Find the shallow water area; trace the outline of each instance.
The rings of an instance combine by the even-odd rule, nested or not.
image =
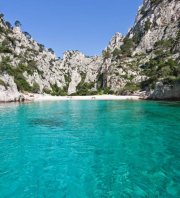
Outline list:
[[[0,198],[17,198],[44,197],[49,198],[53,197],[57,198],[66,197],[71,198],[98,197],[125,197],[131,197],[136,198],[146,197],[150,198],[159,197],[166,198],[180,197],[180,165],[179,161],[180,135],[180,102],[136,101],[95,101],[65,101],[43,102],[20,104],[0,104]]]

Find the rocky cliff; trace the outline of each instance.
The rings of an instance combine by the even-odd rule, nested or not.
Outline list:
[[[78,51],[66,51],[61,60],[56,57],[52,49],[47,49],[42,45],[33,40],[29,33],[21,31],[20,24],[18,21],[13,28],[11,24],[5,21],[2,14],[0,16],[0,101],[11,101],[20,100],[22,93],[46,93],[54,95],[80,95],[108,93],[121,94],[138,94],[143,91],[147,97],[154,99],[159,99],[180,98],[180,58],[179,54],[180,40],[180,0],[144,0],[143,5],[139,8],[135,23],[126,36],[116,33],[106,48],[101,55],[94,57],[88,57]]]
[[[59,95],[82,94],[88,92],[90,93],[96,90],[96,81],[102,62],[102,56],[92,57],[87,57],[79,51],[66,51],[62,59],[57,59],[52,49],[46,49],[42,44],[38,44],[28,33],[22,32],[20,26],[13,27],[1,17],[0,26],[0,93],[0,101],[9,101],[17,100],[21,93],[31,92],[34,93],[46,93],[54,95]]]
[[[134,25],[122,40],[117,33],[108,47],[103,53],[106,64],[102,64],[104,68],[108,68],[105,73],[107,82],[107,87],[119,94],[124,94],[136,92],[140,90],[145,91],[148,98],[157,99],[161,99],[180,98],[179,85],[180,87],[180,12],[180,0],[144,0],[143,5],[139,8]],[[159,87],[160,83],[163,91],[160,91]],[[174,93],[176,89],[176,95]]]

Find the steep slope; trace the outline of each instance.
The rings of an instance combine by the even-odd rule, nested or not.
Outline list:
[[[78,51],[66,51],[62,59],[58,59],[55,55],[52,49],[46,49],[42,44],[38,44],[27,32],[21,32],[20,24],[18,21],[13,28],[11,24],[5,21],[2,14],[0,16],[0,101],[13,101],[22,99],[22,93],[46,93],[54,95],[80,95],[108,93],[123,94],[144,94],[146,97],[154,99],[165,99],[180,98],[180,31],[180,0],[144,0],[143,4],[139,9],[134,25],[125,37],[118,33],[116,33],[106,48],[100,56],[92,57],[88,57]]]
[[[1,83],[1,92],[3,91],[5,93],[1,94],[1,100],[6,100],[13,99],[13,95],[17,97],[19,96],[19,91],[40,92],[44,89],[49,89],[51,84],[57,84],[62,87],[66,85],[65,79],[63,74],[61,70],[61,62],[57,60],[54,54],[49,50],[44,49],[44,46],[39,44],[27,35],[21,32],[20,27],[16,27],[12,28],[8,22],[5,22],[1,17],[0,26],[0,61],[1,59],[0,65],[1,77],[0,75]],[[6,79],[7,78],[11,79],[11,83],[7,82]],[[13,94],[11,92],[13,87]],[[5,85],[3,89],[3,84]]]
[[[180,58],[180,28],[180,1],[176,0],[145,0],[143,5],[139,11],[137,16],[135,25],[131,31],[129,37],[137,39],[136,48],[135,49],[134,54],[140,54],[145,53],[148,57],[148,61],[142,66],[143,72],[149,79],[141,84],[147,86],[153,90],[150,94],[150,98],[158,99],[175,98],[180,98]],[[138,36],[139,34],[139,40],[137,40]]]
[[[139,53],[137,54],[149,52],[154,49],[154,45],[159,41],[162,40],[171,39],[175,39],[177,35],[179,28],[180,8],[180,4],[179,0],[145,0],[143,6],[141,6],[138,12],[138,14],[136,18],[134,27],[130,30],[129,35],[129,37],[133,39],[136,44],[136,48],[134,52],[134,54]]]
[[[81,94],[81,91],[84,92],[83,88],[87,85],[89,89],[84,91],[86,92],[94,87],[95,87],[95,82],[101,63],[101,57],[87,57],[80,52],[76,51],[68,51],[64,53],[63,59],[57,59],[52,49],[47,49],[41,44],[39,44],[31,38],[31,36],[27,33],[22,32],[19,26],[13,27],[8,23],[4,21],[1,15],[0,22],[0,101],[12,101],[17,100],[22,95],[21,93],[31,92],[34,93],[48,93],[54,95],[63,95],[72,94],[78,92]],[[76,88],[81,81],[81,86],[76,91]],[[84,87],[82,87],[84,83]]]
[[[110,89],[122,94],[123,93],[131,93],[137,90],[144,90],[149,98],[159,99],[180,98],[179,77],[180,79],[180,66],[179,59],[180,33],[179,29],[180,25],[180,1],[176,0],[145,0],[143,5],[139,9],[134,26],[129,32],[123,40],[123,45],[112,50],[112,48],[107,48],[104,53],[105,62],[108,63],[103,68],[108,68],[104,74],[106,75],[107,85]]]

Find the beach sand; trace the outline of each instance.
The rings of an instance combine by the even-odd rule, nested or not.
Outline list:
[[[32,101],[30,100],[35,101],[58,101],[75,100],[139,100],[140,98],[140,96],[124,96],[108,95],[102,95],[86,96],[55,96],[39,94],[34,94],[29,96],[25,96],[26,99]]]

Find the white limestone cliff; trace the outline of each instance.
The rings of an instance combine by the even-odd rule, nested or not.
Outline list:
[[[176,40],[176,42],[171,50],[171,59],[179,61],[180,52],[179,48],[180,44],[178,37],[180,18],[180,1],[176,0],[168,0],[158,1],[144,0],[143,4],[139,9],[134,25],[125,37],[120,33],[116,32],[101,56],[89,57],[78,51],[67,51],[61,59],[57,58],[55,54],[50,50],[41,45],[21,31],[20,27],[10,28],[1,15],[0,22],[0,101],[16,101],[23,93],[29,91],[20,89],[22,81],[26,85],[25,89],[31,89],[39,93],[65,94],[69,95],[78,93],[79,85],[84,86],[89,85],[89,91],[97,91],[102,90],[119,94],[131,94],[139,89],[137,85],[149,78],[142,72],[142,66],[155,56],[155,45],[158,41],[170,39]],[[160,91],[160,90],[157,86],[149,92],[154,100]],[[131,47],[127,50],[125,48],[128,42],[133,42]],[[179,88],[176,88],[177,93],[174,97],[180,98]],[[170,93],[171,86],[162,89]],[[128,90],[130,86],[131,90]]]

